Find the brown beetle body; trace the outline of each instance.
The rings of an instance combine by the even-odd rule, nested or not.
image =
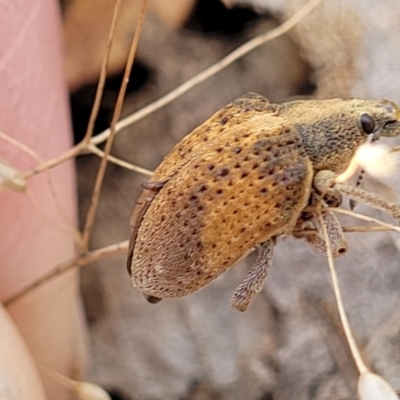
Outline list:
[[[375,132],[379,129],[384,136],[398,135],[398,130],[385,131],[384,124],[397,123],[398,112],[393,103],[356,100],[297,101],[281,105],[271,104],[261,96],[248,93],[221,110],[181,141],[162,162],[139,199],[131,223],[133,229],[128,258],[128,266],[134,285],[154,301],[160,298],[184,296],[201,288],[225,271],[257,245],[267,243],[265,254],[269,261],[272,256],[272,241],[277,237],[291,233],[310,199],[313,177],[318,171],[327,170],[337,173],[344,171],[357,148],[368,138],[369,122]],[[262,278],[253,276],[253,281],[265,279],[266,271]],[[257,282],[257,292],[262,283]],[[247,305],[236,308],[245,309]]]

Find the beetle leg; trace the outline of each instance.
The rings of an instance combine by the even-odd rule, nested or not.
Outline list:
[[[327,228],[328,236],[331,245],[331,249],[333,257],[337,257],[343,254],[347,251],[347,242],[345,237],[340,223],[334,213],[327,211],[322,211],[322,217],[324,224]],[[322,228],[316,219],[311,222],[316,225],[319,234],[311,235],[305,235],[303,236],[305,240],[322,253],[326,254],[326,244],[323,238],[324,237]]]
[[[130,223],[131,229],[131,233],[128,252],[127,265],[127,270],[131,276],[131,267],[133,255],[133,252],[136,240],[138,230],[146,212],[157,194],[162,188],[165,185],[166,181],[160,181],[158,182],[150,182],[142,183],[141,185],[144,189],[136,203],[131,219]]]
[[[336,175],[330,171],[319,171],[314,178],[314,185],[316,189],[324,193],[337,192],[343,194],[356,201],[364,203],[370,206],[384,211],[391,215],[396,219],[400,219],[400,204],[398,204],[387,201],[376,195],[368,192],[358,187],[351,186],[347,184],[335,182]]]
[[[336,216],[333,212],[324,209],[323,207],[337,207],[341,204],[342,198],[341,194],[337,193],[324,193],[323,197],[315,191],[312,191],[309,201],[309,207],[317,207],[322,206],[321,210],[324,223],[327,229],[332,251],[333,257],[337,257],[347,251],[347,243],[341,225]],[[323,230],[319,223],[319,219],[315,217],[315,212],[311,211],[303,211],[296,225],[293,235],[298,238],[302,238],[323,254],[326,254],[326,247]],[[304,230],[305,229],[317,229],[318,232],[314,234],[303,234],[300,232],[295,232]]]
[[[231,306],[240,311],[245,311],[256,294],[262,290],[272,259],[275,240],[272,239],[265,242],[260,245],[259,252],[256,261],[249,271],[248,275],[242,283],[236,289],[231,299]]]

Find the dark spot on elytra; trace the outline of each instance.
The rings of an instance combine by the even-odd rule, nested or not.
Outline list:
[[[264,188],[260,190],[260,192],[265,194],[266,193],[269,191],[265,188]]]
[[[206,136],[205,137],[204,136],[202,140],[204,141],[202,142],[207,142],[208,141],[208,137]]]
[[[242,172],[241,178],[246,178],[248,175],[248,173],[244,172],[243,174]]]
[[[236,163],[234,167],[235,168],[237,169],[242,167],[241,166],[239,163]]]
[[[216,149],[217,154],[218,153],[222,152],[223,148],[221,147],[220,147]]]
[[[255,169],[256,169],[260,166],[258,165],[260,164],[257,163],[253,164],[252,168]]]
[[[208,168],[210,171],[214,170],[215,166],[212,164],[211,163],[208,167]]]
[[[207,191],[207,186],[203,185],[202,186],[199,190],[200,193],[202,193],[206,191]]]
[[[222,194],[223,192],[223,190],[221,189],[219,189],[215,192],[218,194]]]
[[[244,226],[242,229],[241,227],[240,233],[244,233],[246,230],[246,229]]]
[[[189,200],[192,201],[193,201],[197,200],[197,196],[193,195],[192,195]]]
[[[228,122],[228,118],[227,117],[223,117],[225,118],[222,118],[221,123],[223,125],[227,123]]]
[[[242,149],[241,147],[237,147],[234,149],[234,153],[237,154],[241,154],[239,153],[243,150]]]
[[[227,176],[229,173],[230,172],[228,168],[224,168],[220,170],[218,174],[221,176]]]

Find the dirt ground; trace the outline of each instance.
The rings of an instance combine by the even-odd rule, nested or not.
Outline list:
[[[277,243],[271,272],[264,289],[246,313],[239,313],[229,307],[230,296],[246,274],[250,259],[237,265],[201,291],[181,299],[163,301],[156,305],[148,304],[139,292],[132,287],[125,265],[125,257],[114,257],[82,270],[82,293],[90,327],[91,363],[90,380],[123,393],[126,399],[139,400],[174,399],[201,400],[212,399],[337,400],[354,400],[357,374],[339,325],[325,259],[301,240],[288,238]],[[318,62],[299,36],[280,38],[258,49],[164,108],[120,133],[112,151],[117,157],[153,170],[172,146],[215,111],[243,93],[256,92],[275,102],[282,102],[294,96],[308,94],[315,84],[319,91],[333,96],[334,87],[317,83],[333,80],[321,76],[326,65],[317,70]],[[400,390],[400,306],[400,284],[399,251],[394,241],[400,239],[390,233],[348,234],[350,252],[336,261],[351,324],[368,363]],[[217,60],[248,39],[275,26],[277,22],[268,17],[252,18],[238,33],[206,32],[198,24],[175,32],[150,15],[140,44],[139,59],[148,71],[146,83],[127,97],[124,112],[125,116],[156,99]],[[129,235],[129,221],[134,203],[146,178],[113,165],[109,165],[91,245],[96,248],[127,239]],[[85,155],[77,160],[81,221],[86,214],[99,159]],[[348,76],[352,83],[337,88],[337,96],[366,91],[365,97],[390,96],[399,102],[400,95],[377,90],[372,81],[370,93],[360,83],[364,72],[356,76],[352,69]],[[357,53],[364,54],[374,35],[368,31],[362,36],[370,38],[367,44],[360,39]],[[380,213],[359,204],[355,210],[389,220]],[[351,69],[359,62],[368,70],[360,60],[347,55]],[[343,220],[350,224],[361,225],[359,221]],[[344,64],[336,74],[344,72]]]

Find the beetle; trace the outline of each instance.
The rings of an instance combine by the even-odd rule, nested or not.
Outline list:
[[[205,286],[257,247],[259,255],[244,281],[237,287],[230,304],[240,311],[246,310],[255,294],[262,289],[272,260],[273,248],[278,238],[293,233],[294,229],[310,218],[305,211],[308,206],[316,202],[323,205],[334,199],[335,205],[340,205],[341,193],[384,209],[400,219],[400,205],[371,200],[361,188],[349,188],[347,184],[335,185],[335,176],[345,170],[357,149],[372,135],[376,140],[379,136],[397,136],[400,132],[400,111],[394,103],[386,100],[377,101],[356,99],[302,100],[278,104],[269,103],[262,95],[249,93],[233,101],[183,138],[163,160],[148,183],[143,184],[143,190],[136,204],[131,220],[131,233],[127,265],[134,286],[140,289],[151,303],[155,303],[162,299],[185,296]],[[333,237],[340,237],[337,255],[344,251],[346,246],[341,234],[341,227],[330,212],[325,214]],[[317,235],[311,242],[318,246],[322,239]]]

